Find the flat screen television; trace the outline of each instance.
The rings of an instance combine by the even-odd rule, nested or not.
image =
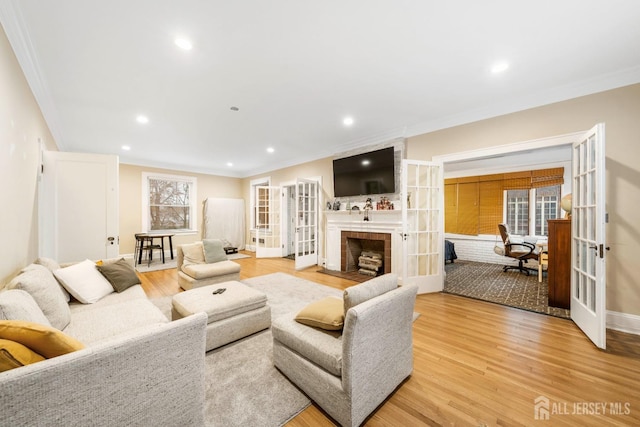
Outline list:
[[[389,147],[383,149],[333,160],[334,196],[341,197],[395,193],[395,164],[394,147]]]

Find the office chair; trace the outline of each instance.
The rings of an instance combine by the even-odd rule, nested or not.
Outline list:
[[[508,224],[497,224],[504,246],[504,256],[516,259],[518,260],[518,266],[510,265],[505,265],[503,268],[503,272],[513,269],[529,275],[530,271],[537,271],[537,269],[524,266],[525,263],[530,259],[538,260],[539,255],[535,251],[536,247],[534,243],[526,242],[522,236],[512,235]]]

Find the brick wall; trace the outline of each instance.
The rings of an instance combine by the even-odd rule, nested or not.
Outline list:
[[[454,242],[456,254],[459,260],[463,260],[490,263],[505,265],[518,265],[517,260],[508,257],[497,255],[494,251],[494,247],[496,243],[495,237],[455,236],[446,236],[445,239]],[[528,260],[527,266],[533,268],[537,268],[537,261],[533,260]],[[500,238],[497,243],[502,247],[502,242]]]

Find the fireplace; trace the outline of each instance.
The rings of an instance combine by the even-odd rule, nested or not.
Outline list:
[[[358,271],[359,258],[363,252],[368,253],[377,253],[381,254],[382,266],[377,274],[382,274],[391,272],[391,233],[385,233],[365,232],[345,231],[341,231],[341,271],[345,272]]]

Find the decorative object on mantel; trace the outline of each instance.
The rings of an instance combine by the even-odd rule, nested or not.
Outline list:
[[[331,202],[328,201],[326,204],[326,209],[328,210],[332,210],[332,206]]]
[[[365,221],[369,221],[369,215],[368,217],[369,210],[373,209],[372,200],[371,198],[367,198],[364,207],[364,216],[363,220]]]
[[[388,197],[383,196],[377,204],[376,207],[377,210],[394,210],[394,205],[393,203],[389,201]]]
[[[337,210],[336,211],[340,210],[340,206],[341,204],[339,200],[335,200],[333,206],[333,210]]]

